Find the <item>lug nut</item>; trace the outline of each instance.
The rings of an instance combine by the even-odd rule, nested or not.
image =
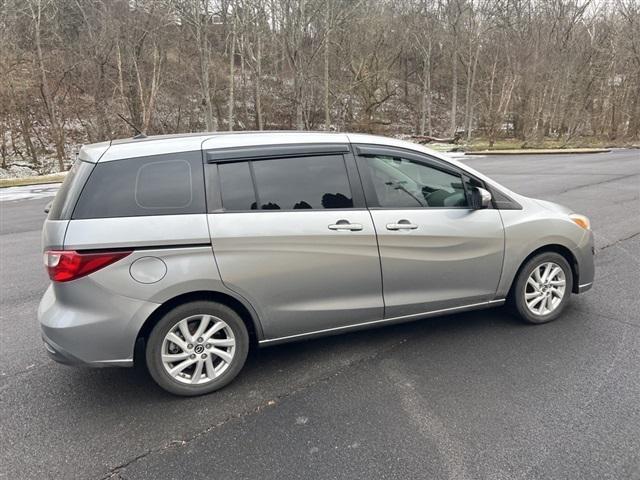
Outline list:
[[[193,347],[193,345],[192,344],[188,344],[187,347],[188,349],[192,349]]]
[[[203,338],[201,337],[200,336],[197,340],[198,343],[202,343],[203,342]]]
[[[195,354],[191,354],[190,357],[192,359],[193,359],[197,356]]]
[[[206,348],[209,349],[213,346],[210,344],[206,344]]]
[[[202,359],[206,359],[207,358],[207,354],[203,353],[201,356]]]

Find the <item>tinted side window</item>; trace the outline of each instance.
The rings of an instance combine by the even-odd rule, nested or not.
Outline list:
[[[68,173],[52,203],[48,216],[49,220],[66,220],[70,218],[74,206],[87,179],[94,168],[94,164],[87,162],[77,160]]]
[[[98,163],[90,176],[74,210],[72,218],[77,219],[201,213],[205,213],[205,200],[202,159],[199,151],[186,153],[161,155]]]
[[[257,208],[253,183],[248,162],[238,162],[236,163],[222,163],[218,165],[222,200],[222,205],[225,210],[231,210],[235,211],[242,210],[252,210]]]
[[[393,156],[375,156],[366,158],[371,177],[380,207],[393,208],[438,207],[464,207],[468,206],[461,176],[419,163],[412,160]]]
[[[353,208],[353,201],[344,160],[341,155],[328,156],[291,158],[258,161],[252,162],[260,209],[314,209]]]
[[[323,209],[336,208],[353,208],[353,201],[344,160],[341,155],[329,156],[288,158],[229,163],[219,163],[218,168],[223,208],[227,211],[239,211],[260,209],[267,210]]]

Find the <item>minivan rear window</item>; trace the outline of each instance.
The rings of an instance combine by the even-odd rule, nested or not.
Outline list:
[[[205,213],[206,212],[202,161],[200,151],[174,154],[160,155],[98,163],[90,176],[73,212],[72,219],[106,218],[140,216]]]
[[[78,197],[95,164],[79,160],[77,160],[67,174],[51,205],[48,216],[49,220],[68,220],[71,216],[72,211]]]

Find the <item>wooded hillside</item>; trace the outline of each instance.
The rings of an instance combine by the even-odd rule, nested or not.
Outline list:
[[[467,138],[478,135],[492,142],[502,137],[514,137],[531,146],[550,136],[564,142],[583,136],[612,140],[637,139],[640,134],[640,1],[636,0],[164,0],[3,0],[0,6],[0,151],[3,167],[20,160],[43,168],[43,158],[57,158],[56,164],[40,170],[61,168],[77,144],[131,135],[133,130],[118,118],[119,113],[147,134],[210,130],[271,129],[320,129]]]

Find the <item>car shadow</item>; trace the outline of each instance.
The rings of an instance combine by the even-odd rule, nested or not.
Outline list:
[[[475,335],[480,341],[483,336],[492,337],[497,330],[520,330],[528,327],[502,308],[491,309],[417,320],[407,323],[385,326],[279,345],[265,348],[253,348],[242,371],[234,381],[222,390],[205,396],[186,399],[166,393],[155,384],[144,366],[139,364],[132,368],[107,368],[97,369],[58,367],[64,370],[67,382],[73,385],[80,402],[87,401],[91,403],[97,398],[108,398],[112,408],[120,402],[130,410],[135,404],[144,405],[159,403],[171,404],[188,402],[197,403],[231,399],[239,397],[261,400],[278,397],[328,377],[353,364],[373,359],[393,350],[404,348],[402,344],[410,341],[414,346],[433,341],[445,341],[460,335]]]

